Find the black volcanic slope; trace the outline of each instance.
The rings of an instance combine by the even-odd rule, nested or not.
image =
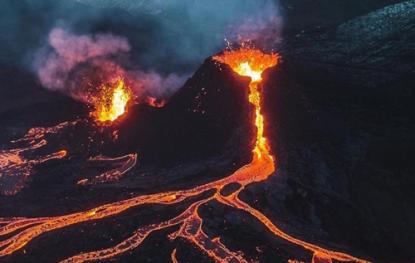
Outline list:
[[[232,139],[237,148],[235,152],[244,151],[243,149],[249,148],[251,135],[250,114],[250,106],[246,98],[248,93],[247,86],[250,80],[242,78],[226,68],[220,69],[211,59],[207,59],[199,69],[169,101],[165,107],[158,109],[145,108],[140,106],[132,110],[120,125],[120,142],[132,151],[135,144],[142,153],[143,162],[147,162],[160,165],[164,165],[189,161],[206,158],[213,155],[219,155],[233,147],[227,147],[228,142]]]
[[[277,220],[287,222],[291,233],[307,233],[310,240],[319,240],[340,246],[353,248],[358,253],[368,254],[376,262],[411,262],[415,260],[413,246],[415,239],[414,176],[415,168],[412,156],[415,149],[414,102],[415,66],[415,1],[408,1],[401,4],[393,5],[343,23],[336,27],[325,30],[316,36],[315,32],[306,32],[293,38],[287,38],[282,46],[283,61],[279,67],[268,72],[265,83],[265,110],[269,125],[268,132],[279,160],[279,176],[267,185],[254,187],[252,197],[260,199],[257,207],[268,207],[270,215]]]

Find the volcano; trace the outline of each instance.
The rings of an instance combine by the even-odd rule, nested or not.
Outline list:
[[[12,196],[21,190],[32,173],[32,168],[51,159],[61,159],[61,167],[78,166],[87,153],[92,154],[81,167],[86,170],[91,166],[103,173],[86,178],[77,179],[77,183],[66,187],[104,186],[124,179],[125,174],[130,173],[128,186],[133,189],[134,185],[143,183],[155,193],[138,195],[89,208],[64,215],[41,217],[14,217],[2,219],[2,235],[7,236],[2,242],[1,256],[18,257],[18,252],[28,245],[37,237],[49,232],[123,214],[130,209],[146,206],[181,206],[186,203],[185,207],[174,209],[182,212],[160,222],[147,223],[134,231],[132,235],[114,246],[69,257],[61,262],[81,262],[107,259],[122,255],[138,247],[155,232],[171,232],[166,236],[169,241],[181,240],[198,248],[204,256],[218,262],[249,262],[243,251],[230,249],[217,237],[212,237],[203,229],[204,219],[201,211],[206,206],[220,206],[241,211],[254,219],[276,237],[304,252],[296,252],[295,260],[309,258],[314,262],[349,261],[362,262],[366,261],[345,253],[324,248],[287,234],[261,212],[240,199],[240,195],[248,185],[265,181],[275,173],[276,158],[272,155],[270,145],[264,134],[265,119],[261,108],[262,100],[262,74],[269,68],[276,67],[279,59],[277,54],[266,54],[257,49],[243,47],[237,50],[230,50],[208,59],[201,68],[170,101],[164,108],[138,107],[131,109],[126,120],[118,123],[112,107],[119,110],[119,93],[124,84],[120,81],[115,85],[113,98],[93,115],[98,121],[115,121],[114,125],[101,127],[92,120],[84,118],[45,128],[32,128],[20,139],[10,142],[28,144],[2,152],[2,169],[9,173],[1,178],[6,181],[16,177],[20,180],[11,186],[15,191],[4,192]],[[23,159],[26,152],[33,154],[48,145],[49,136],[53,140],[57,133],[65,142],[68,136],[78,136],[77,145],[59,142],[59,147],[66,149],[44,157]],[[155,165],[159,167],[170,165],[169,170],[177,170],[178,162],[181,171],[188,170],[192,174],[192,184],[180,187],[183,182],[169,183],[169,187],[160,184],[160,180],[180,180],[169,171],[157,176],[146,170]],[[136,169],[137,153],[141,152],[143,163]],[[235,151],[223,155],[223,145]],[[156,180],[158,186],[153,186],[146,180]],[[155,158],[156,154],[162,152],[167,155]],[[176,248],[170,256],[176,260]],[[194,162],[206,159],[196,167]],[[250,154],[240,148],[251,149]],[[185,160],[193,164],[184,166]],[[93,157],[94,152],[104,153]],[[190,180],[187,174],[183,179]],[[137,174],[142,178],[136,179]],[[168,130],[168,134],[161,133]],[[81,149],[77,146],[81,142]]]
[[[124,70],[112,56],[84,61],[69,74],[71,90],[86,84],[91,88],[73,98],[38,88],[45,99],[0,112],[0,262],[290,262],[413,262],[413,183],[411,154],[414,150],[412,104],[413,93],[407,86],[413,82],[413,52],[406,47],[415,34],[410,2],[392,5],[362,16],[363,11],[348,13],[326,23],[327,17],[312,18],[304,16],[289,25],[283,42],[274,50],[252,43],[229,47],[207,58],[177,92],[168,98],[156,98],[151,93],[137,99],[134,82]],[[39,86],[19,69],[11,67],[8,71],[16,86]],[[282,1],[287,7],[287,14],[298,12],[299,3]],[[319,7],[334,8],[327,1],[317,1]],[[103,60],[114,66],[101,72]],[[379,9],[382,4],[366,1]],[[320,21],[326,28],[312,24]]]

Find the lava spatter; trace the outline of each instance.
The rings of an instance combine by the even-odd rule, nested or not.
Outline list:
[[[92,115],[97,121],[101,123],[110,122],[114,121],[126,112],[128,104],[132,97],[132,92],[123,79],[119,78],[118,80],[113,83],[109,83],[101,86],[100,89],[99,94],[93,94],[91,97],[91,101],[95,110]]]
[[[139,227],[130,237],[111,247],[79,254],[64,260],[61,262],[85,262],[102,260],[112,258],[140,246],[147,236],[156,231],[174,226],[180,226],[177,231],[169,235],[170,240],[180,238],[194,245],[216,262],[245,262],[249,261],[242,252],[231,250],[217,238],[210,237],[202,230],[203,220],[199,213],[199,208],[203,205],[214,200],[233,208],[244,211],[259,221],[277,238],[284,239],[292,244],[312,252],[313,256],[309,262],[329,262],[333,260],[345,262],[366,262],[365,260],[340,252],[330,250],[299,239],[286,233],[262,213],[238,198],[239,194],[248,185],[255,182],[262,182],[275,173],[275,157],[271,155],[268,142],[264,134],[265,119],[261,111],[261,92],[259,88],[262,78],[263,70],[278,65],[278,54],[266,54],[256,49],[243,47],[237,50],[227,50],[223,54],[213,57],[216,62],[226,64],[239,74],[251,78],[248,101],[253,105],[255,112],[255,118],[251,121],[256,130],[255,145],[252,151],[252,158],[251,162],[238,169],[232,174],[225,178],[189,189],[144,195],[103,205],[84,211],[60,216],[36,218],[21,218],[1,219],[0,236],[6,236],[0,243],[0,256],[9,255],[20,249],[37,237],[45,233],[80,223],[101,219],[119,214],[129,209],[147,204],[173,205],[200,194],[214,190],[213,194],[205,198],[194,202],[181,214],[169,220]],[[228,196],[221,195],[221,189],[232,183],[236,183],[241,186]],[[175,259],[175,249],[171,257]]]

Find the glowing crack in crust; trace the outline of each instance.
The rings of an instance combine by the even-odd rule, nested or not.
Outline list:
[[[111,165],[116,167],[100,174],[91,179],[86,178],[82,179],[77,182],[78,185],[84,185],[97,184],[117,181],[120,179],[137,164],[137,154],[133,153],[122,156],[113,158],[100,155],[95,157],[90,157],[87,161],[94,162],[99,162],[113,164]]]
[[[249,262],[241,251],[231,251],[217,238],[211,238],[202,230],[203,220],[198,211],[199,207],[214,200],[233,208],[244,211],[262,223],[275,237],[283,239],[295,245],[312,252],[311,262],[329,262],[333,260],[347,262],[368,262],[362,259],[340,252],[334,251],[303,241],[284,232],[261,212],[239,199],[238,195],[248,184],[264,181],[275,172],[275,158],[270,154],[268,141],[264,136],[264,117],[261,112],[261,93],[258,85],[262,79],[261,75],[264,70],[277,65],[279,56],[275,54],[265,54],[259,50],[248,48],[242,48],[237,50],[227,50],[223,54],[213,57],[216,62],[229,65],[237,74],[251,77],[249,88],[249,102],[255,107],[255,118],[253,122],[257,130],[255,146],[253,150],[252,161],[225,178],[190,189],[138,196],[128,199],[103,205],[89,210],[60,216],[36,218],[10,218],[0,219],[0,236],[6,236],[0,243],[0,256],[9,255],[20,249],[37,237],[45,233],[80,223],[104,218],[116,215],[131,208],[146,204],[154,204],[169,205],[178,203],[206,192],[214,190],[214,194],[191,204],[188,208],[179,215],[166,221],[143,226],[139,228],[128,238],[112,247],[79,254],[64,260],[61,262],[87,262],[112,258],[137,247],[153,232],[175,226],[179,226],[178,230],[167,237],[171,239],[182,238],[198,248],[216,262]],[[227,196],[222,195],[220,190],[227,185],[235,182],[240,185],[239,189]],[[172,251],[172,258],[177,261],[175,251]]]

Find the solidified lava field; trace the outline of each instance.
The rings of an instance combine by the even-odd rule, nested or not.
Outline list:
[[[0,262],[314,262],[415,262],[415,206],[412,153],[415,149],[413,102],[415,78],[415,1],[373,0],[340,2],[334,1],[261,0],[254,3],[247,0],[205,3],[187,0],[164,3],[159,2],[110,0],[101,3],[85,0],[57,3],[53,1],[24,1],[18,4],[10,0],[4,4],[0,50],[0,245]]]

